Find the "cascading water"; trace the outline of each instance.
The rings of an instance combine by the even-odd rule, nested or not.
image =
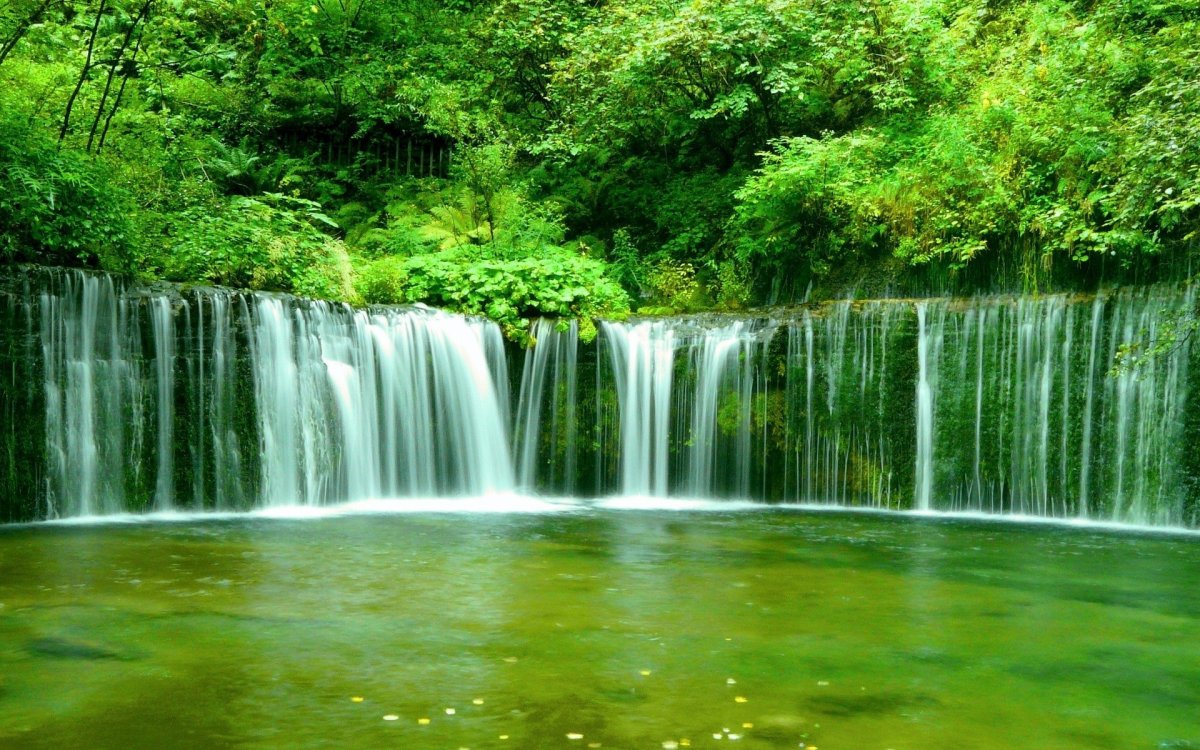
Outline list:
[[[752,497],[752,452],[755,437],[752,423],[756,396],[765,393],[767,348],[775,332],[775,325],[757,326],[740,320],[728,325],[707,330],[690,347],[689,365],[695,374],[695,386],[692,395],[689,443],[687,447],[684,490],[690,495],[698,497],[712,496],[720,492],[718,479],[726,476],[730,482],[724,493],[739,497]]]
[[[787,333],[772,342],[773,323],[765,320],[764,353],[736,349],[745,321],[702,323],[696,320],[605,326],[619,406],[622,468],[639,467],[620,487],[626,493],[645,492],[646,461],[655,456],[653,493],[750,497],[808,503],[1088,518],[1160,525],[1200,524],[1200,499],[1194,494],[1195,468],[1188,453],[1189,373],[1194,349],[1188,336],[1141,368],[1111,372],[1119,350],[1158,341],[1178,316],[1194,310],[1195,294],[1164,288],[1121,290],[1087,299],[1062,296],[844,302],[799,311],[778,323]],[[719,405],[711,386],[731,361],[745,366],[760,359],[753,381],[752,411],[740,419],[762,431],[761,451],[746,451],[744,442],[716,447],[712,424],[731,425],[729,406]],[[731,456],[756,475],[747,490],[730,467],[709,463],[710,455]],[[647,355],[652,342],[671,342],[675,354],[661,366]],[[674,400],[672,420],[649,418]]]
[[[266,505],[314,504],[381,497],[481,494],[511,491],[514,483],[501,402],[508,396],[495,379],[487,352],[501,344],[499,338],[488,335],[492,325],[426,309],[362,311],[319,303],[295,305],[277,298],[260,297],[254,307],[255,377],[263,458],[263,498]]]
[[[712,497],[851,506],[1007,513],[1200,527],[1200,459],[1190,447],[1200,435],[1200,397],[1189,381],[1195,349],[1186,335],[1137,368],[1111,372],[1117,353],[1146,342],[1159,343],[1196,304],[1194,291],[1160,287],[1119,290],[1098,295],[840,302],[761,314],[688,317],[601,324],[598,341],[584,343],[576,325],[535,320],[530,332],[537,345],[520,353],[506,348],[496,325],[418,307],[362,310],[281,296],[212,290],[132,289],[109,276],[73,271],[37,271],[0,286],[0,364],[13,375],[0,385],[0,410],[11,422],[0,434],[3,484],[37,498],[0,503],[4,519],[57,517],[161,509],[241,509],[278,505],[315,505],[376,498],[542,492],[554,494]],[[510,414],[509,356],[521,357]]]
[[[41,345],[41,429],[45,441],[41,517],[67,517],[150,509],[199,508],[221,509],[327,503],[382,497],[472,495],[512,491],[514,483],[506,421],[508,397],[503,342],[495,325],[422,308],[364,311],[270,295],[239,295],[220,290],[193,290],[186,295],[131,293],[107,275],[46,271],[42,294],[21,303]]]
[[[194,304],[184,306],[185,328],[184,346],[185,374],[189,384],[184,402],[189,410],[189,419],[196,423],[193,439],[186,446],[191,468],[191,498],[197,503],[209,497],[212,507],[222,510],[244,507],[246,503],[241,480],[244,462],[242,445],[237,431],[239,346],[234,324],[238,308],[232,295],[218,289],[194,295]]]
[[[936,508],[1053,516],[1078,516],[1147,523],[1195,523],[1195,513],[1179,463],[1184,457],[1184,416],[1189,396],[1187,373],[1192,353],[1187,339],[1143,367],[1110,374],[1117,351],[1140,342],[1159,340],[1161,326],[1194,306],[1193,292],[1164,294],[1161,290],[1132,290],[1077,303],[1063,295],[990,302],[947,314],[938,398]]]
[[[175,343],[174,320],[170,300],[164,296],[151,300],[155,365],[155,377],[157,388],[156,412],[157,416],[157,448],[158,456],[154,505],[159,511],[173,508],[174,463],[173,458],[174,448],[173,433],[175,384],[174,371]]]
[[[777,326],[770,320],[681,322],[645,321],[627,324],[605,323],[601,330],[618,404],[621,494],[663,496],[671,493],[699,497],[730,496],[741,497],[762,496],[761,449],[766,437],[763,419],[755,429],[754,412],[766,396],[767,354]]]
[[[912,470],[901,461],[908,443],[898,436],[897,426],[914,423],[912,371],[916,364],[902,355],[912,352],[906,323],[909,307],[881,302],[864,303],[838,302],[822,310],[807,310],[787,325],[786,349],[782,353],[784,368],[782,433],[783,474],[780,496],[789,501],[815,504],[860,505],[884,508],[901,507],[900,492]]]
[[[917,355],[918,359],[916,433],[916,471],[914,495],[914,506],[919,510],[930,510],[933,506],[934,462],[934,414],[941,345],[943,336],[944,310],[943,305],[935,305],[931,315],[930,303],[922,301],[915,304],[918,332]]]
[[[621,487],[622,494],[665,496],[668,490],[669,458],[668,451],[674,362],[676,345],[674,328],[664,322],[644,322],[631,325],[604,323],[602,330],[611,358],[612,371],[619,403]]]
[[[574,321],[560,324],[549,320],[539,320],[532,323],[531,334],[535,345],[525,350],[514,432],[514,454],[520,487],[529,490],[545,489],[562,494],[571,494],[575,489],[577,446],[577,420],[578,324]]]
[[[109,276],[69,273],[54,276],[40,296],[40,331],[44,377],[46,468],[45,515],[55,517],[115,512],[124,509],[127,495],[126,476],[139,454],[142,435],[141,392],[145,377],[140,364],[141,335],[138,315],[131,314],[131,302]]]

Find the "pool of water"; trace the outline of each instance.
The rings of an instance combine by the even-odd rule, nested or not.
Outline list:
[[[302,519],[246,517],[115,524],[0,527],[0,748],[629,748],[718,747],[878,750],[1001,748],[1118,750],[1200,747],[1200,537],[964,520],[753,509],[724,512],[574,508],[565,512],[347,515]]]

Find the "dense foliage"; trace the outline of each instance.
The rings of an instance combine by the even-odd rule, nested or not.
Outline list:
[[[366,302],[425,302],[492,316],[519,338],[523,320],[536,315],[620,316],[632,306],[654,311],[740,306],[878,278],[1006,273],[1013,284],[1185,268],[1200,238],[1200,7],[1192,0],[671,0],[279,0],[11,0],[0,8],[0,258],[82,263],[187,281],[207,281]]]

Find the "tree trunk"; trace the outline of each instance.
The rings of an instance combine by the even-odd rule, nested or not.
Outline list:
[[[107,115],[101,132],[99,141],[97,145],[96,152],[98,154],[102,151],[113,119],[121,103],[130,75],[127,74],[122,77],[122,80],[112,106]],[[139,50],[140,52],[141,35],[140,33],[135,45],[133,52],[130,58],[131,65],[134,65],[134,70],[136,70],[136,61]]]
[[[55,0],[45,0],[41,5],[36,8],[32,14],[18,24],[12,34],[0,47],[0,64],[2,64],[32,25],[38,22],[46,11]]]
[[[102,117],[106,108],[114,77],[136,29],[149,14],[153,0],[146,0],[128,29],[110,65],[101,99],[98,105],[90,130],[85,150],[90,152]],[[128,76],[122,79],[121,90],[123,92]],[[114,113],[119,101],[119,97],[112,107]],[[137,38],[139,45],[141,37]]]
[[[91,69],[95,42],[104,11],[108,0],[100,0],[89,39],[85,61],[75,86],[67,101],[58,140],[60,145],[68,132],[72,110],[78,95]]]

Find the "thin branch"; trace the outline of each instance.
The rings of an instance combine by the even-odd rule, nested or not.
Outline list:
[[[123,97],[124,92],[131,75],[127,73],[123,77],[113,104],[106,117],[104,124],[96,150],[97,155],[101,152],[105,144],[107,135],[109,131],[112,121],[119,107]],[[136,62],[142,39],[142,33],[139,33],[138,38],[135,43],[134,49],[130,58],[130,62],[133,70],[136,70]]]
[[[148,16],[154,0],[146,0],[137,15],[128,29],[110,65],[101,99],[97,107],[95,116],[91,126],[85,150],[90,152],[102,117],[106,107],[114,78],[135,31]],[[122,81],[121,89],[123,92],[127,76]],[[139,44],[141,38],[139,34]]]
[[[91,69],[95,42],[106,5],[107,0],[100,0],[97,10],[92,30],[89,39],[86,58],[75,86],[67,102],[58,140],[61,145],[69,128],[72,109],[79,93]]]
[[[0,47],[0,64],[2,64],[33,24],[38,23],[55,0],[45,0],[31,14],[18,24],[12,35]]]

